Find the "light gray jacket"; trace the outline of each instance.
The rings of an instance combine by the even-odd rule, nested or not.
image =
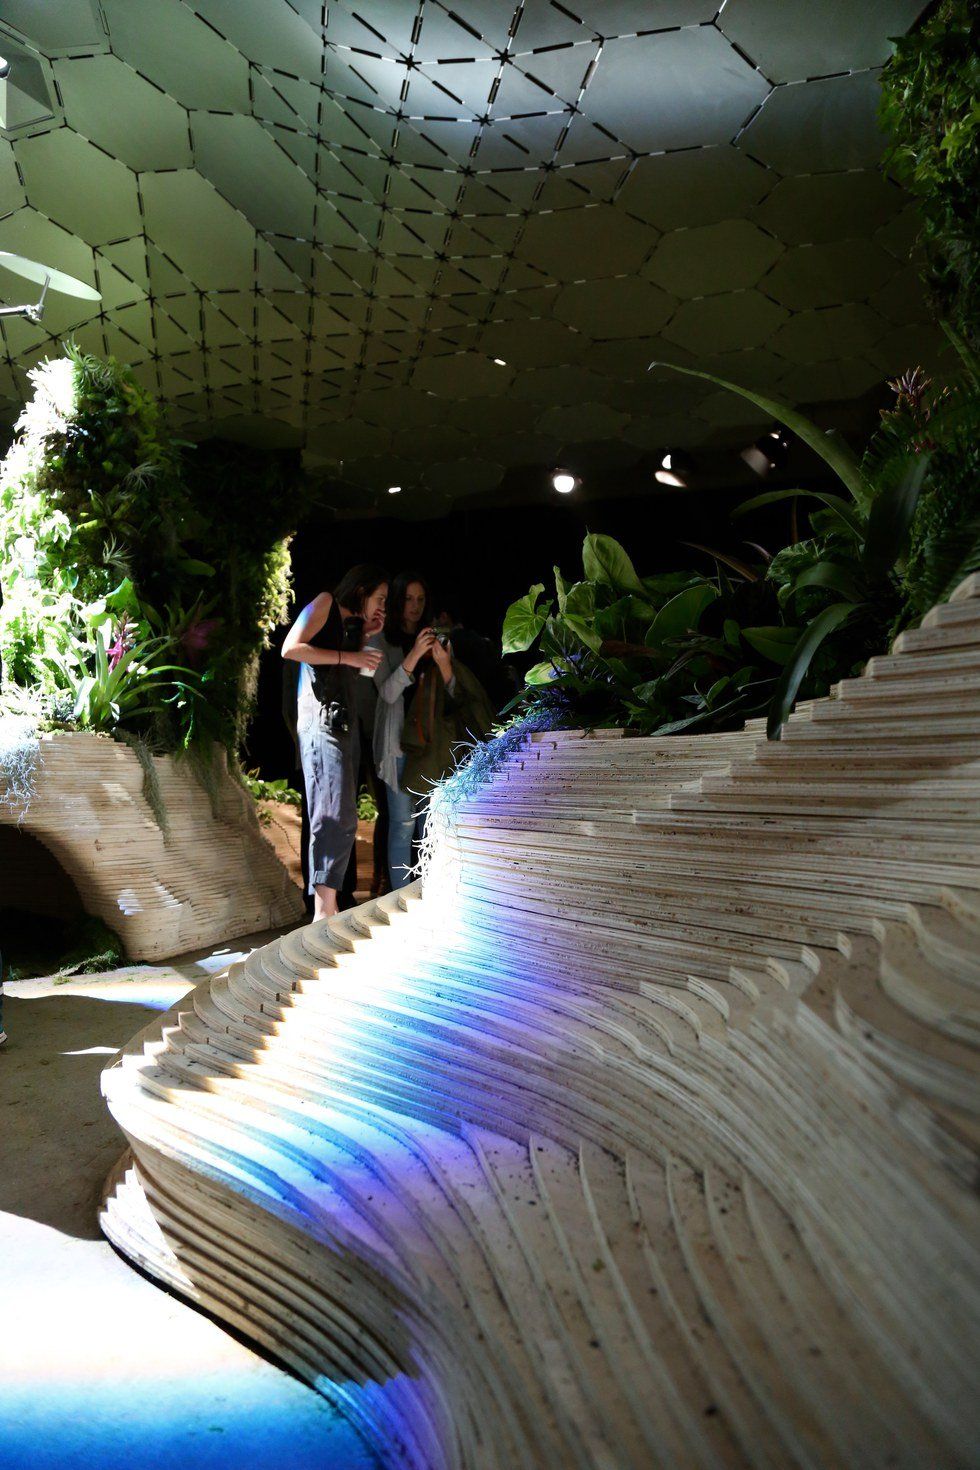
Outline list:
[[[397,760],[403,754],[400,742],[405,713],[404,691],[412,684],[413,678],[403,667],[403,652],[379,634],[368,641],[366,646],[379,648],[382,654],[381,661],[373,676],[379,695],[375,716],[373,746],[375,766],[381,780],[391,787],[398,788]]]
[[[379,776],[388,785],[397,789],[399,785],[397,763],[402,754],[401,739],[405,715],[404,691],[414,682],[413,675],[406,672],[403,666],[404,655],[401,648],[390,643],[380,634],[368,640],[366,646],[379,648],[382,655],[381,661],[373,676],[379,695],[375,716],[373,747],[375,766]],[[448,687],[451,695],[455,682],[454,677]]]

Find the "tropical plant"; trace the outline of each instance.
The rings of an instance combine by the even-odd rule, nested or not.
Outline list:
[[[544,599],[544,584],[538,584],[508,609],[503,630],[504,653],[521,653],[535,646],[544,657],[526,673],[526,690],[512,703],[524,706],[560,703],[564,714],[593,725],[627,723],[648,732],[670,733],[681,730],[717,728],[763,710],[792,644],[787,630],[779,626],[776,593],[765,580],[764,568],[739,561],[726,567],[718,556],[715,577],[692,571],[640,577],[623,547],[609,536],[588,535],[583,545],[583,579],[569,585],[555,567],[555,599]]]
[[[973,0],[941,0],[923,23],[895,42],[895,52],[882,70],[881,121],[891,140],[885,159],[887,168],[917,196],[922,223],[921,240],[926,259],[925,276],[936,315],[975,351],[980,350],[980,14]]]
[[[547,706],[557,695],[580,724],[625,724],[660,733],[723,728],[767,708],[769,738],[777,738],[799,694],[823,695],[838,678],[858,672],[866,660],[980,563],[980,397],[977,374],[967,353],[964,377],[950,388],[935,389],[920,370],[891,384],[897,396],[863,458],[791,406],[700,370],[676,367],[750,399],[814,450],[838,479],[838,489],[778,489],[754,496],[737,510],[737,517],[784,501],[809,505],[809,533],[757,564],[707,547],[695,547],[715,558],[715,576],[691,571],[640,578],[623,548],[606,536],[587,536],[583,552],[583,579],[569,586],[555,567],[555,598],[547,599],[541,582],[510,606],[504,624],[504,652],[520,654],[536,646],[543,657],[526,673],[526,688],[514,703],[522,708]]]
[[[296,807],[301,805],[301,795],[285,778],[266,780],[261,777],[259,769],[256,768],[243,773],[244,784],[256,801],[271,801]]]
[[[33,395],[18,420],[14,442],[0,471],[0,650],[5,706],[23,702],[24,690],[38,719],[139,734],[157,752],[196,750],[203,773],[214,741],[236,756],[254,703],[258,654],[289,606],[290,584],[288,538],[304,508],[296,496],[297,457],[216,443],[194,448],[167,435],[155,399],[139,386],[129,369],[69,349],[67,355],[32,370]]]

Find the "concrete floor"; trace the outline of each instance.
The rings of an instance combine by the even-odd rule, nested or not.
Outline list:
[[[315,1467],[325,1470],[367,1470],[377,1464],[353,1430],[317,1393],[255,1354],[208,1319],[130,1269],[99,1234],[96,1212],[104,1178],[125,1145],[100,1096],[99,1074],[113,1052],[202,978],[238,956],[226,949],[170,965],[134,968],[60,984],[34,980],[8,985],[3,1010],[9,1041],[0,1051],[0,1461],[4,1470],[130,1470],[152,1462],[156,1470],[190,1470]]]

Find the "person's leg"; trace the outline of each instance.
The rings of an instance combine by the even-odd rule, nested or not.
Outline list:
[[[321,884],[314,884],[313,889],[314,905],[313,918],[315,922],[338,914],[337,889]]]
[[[358,747],[356,731],[329,733],[319,730],[309,744],[308,755],[304,749],[304,773],[306,777],[311,829],[310,852],[310,890],[314,899],[314,921],[330,917],[339,913],[338,898],[351,857],[357,829],[356,786]]]
[[[388,856],[390,880],[392,889],[403,887],[411,881],[412,853],[412,842],[415,825],[415,796],[396,787],[387,785],[388,807]],[[400,778],[404,765],[404,756],[398,759],[398,773]]]

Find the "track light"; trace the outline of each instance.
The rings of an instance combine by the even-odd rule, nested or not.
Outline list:
[[[775,426],[752,445],[741,451],[741,457],[758,476],[764,477],[784,464],[789,448],[789,437],[787,431]]]
[[[669,450],[664,453],[655,474],[655,479],[661,484],[676,488],[687,488],[694,466],[691,456],[682,450]]]
[[[0,57],[0,80],[5,80],[9,76],[10,68],[10,64],[9,60],[3,57]]]
[[[571,493],[576,487],[579,482],[576,476],[563,469],[556,469],[552,474],[551,478],[552,486],[557,493],[564,494]]]

